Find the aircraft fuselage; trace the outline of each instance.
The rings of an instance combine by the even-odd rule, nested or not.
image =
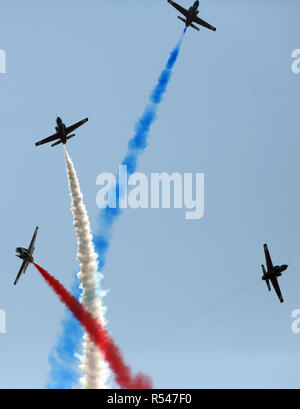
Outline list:
[[[199,1],[196,1],[192,7],[190,7],[188,17],[187,15],[186,22],[186,27],[189,27],[193,22],[194,17],[196,17],[199,13]]]
[[[269,280],[275,277],[277,278],[278,277],[282,276],[282,272],[288,269],[288,265],[282,265],[280,266],[274,266],[273,270],[270,271],[265,273],[262,277],[262,280]]]
[[[63,144],[66,144],[67,142],[67,135],[65,129],[66,129],[65,125],[60,117],[57,117],[56,121],[57,125],[55,128]]]

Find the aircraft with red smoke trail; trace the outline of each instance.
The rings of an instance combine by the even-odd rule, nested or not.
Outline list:
[[[178,15],[178,19],[179,19],[185,23],[186,28],[190,26],[196,30],[199,31],[199,27],[194,24],[195,23],[200,25],[213,31],[216,31],[216,28],[198,17],[199,9],[199,4],[200,4],[198,0],[193,4],[193,6],[188,9],[186,9],[177,3],[171,0],[168,0],[168,4],[169,3],[174,7],[182,14],[186,17],[184,18]]]
[[[26,271],[29,265],[29,264],[34,262],[34,259],[32,255],[34,251],[35,247],[34,246],[35,243],[38,230],[38,226],[37,226],[34,232],[32,239],[28,248],[28,249],[21,247],[17,247],[16,250],[16,256],[23,260],[23,262],[20,269],[14,282],[14,285],[16,285],[20,278],[23,273],[24,275]]]
[[[57,126],[55,127],[56,131],[56,133],[42,140],[35,143],[36,147],[53,141],[58,140],[58,141],[52,144],[51,147],[53,147],[61,143],[65,145],[69,139],[75,136],[76,135],[71,133],[78,128],[84,124],[88,121],[88,117],[68,127],[67,128],[60,117],[57,117],[56,122]]]
[[[271,282],[279,299],[281,303],[284,302],[279,285],[277,278],[281,276],[283,271],[287,270],[288,266],[289,265],[285,264],[280,266],[274,266],[269,252],[267,244],[264,244],[264,249],[267,267],[267,272],[264,265],[262,265],[262,269],[263,273],[262,280],[266,281],[267,286],[269,291],[271,291],[271,287],[270,282]]]

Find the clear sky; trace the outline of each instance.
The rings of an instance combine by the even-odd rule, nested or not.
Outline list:
[[[202,0],[199,15],[218,28],[216,32],[188,30],[171,82],[139,167],[141,172],[205,172],[205,216],[199,220],[184,220],[184,210],[151,209],[126,210],[116,225],[104,273],[104,287],[110,291],[106,298],[108,327],[129,364],[153,377],[155,386],[160,388],[243,387],[300,387],[300,335],[291,333],[292,311],[300,306],[299,215],[299,130],[298,121],[300,76],[291,72],[291,51],[300,47],[299,4],[296,0],[236,1]],[[2,218],[0,308],[7,312],[7,333],[0,336],[0,387],[44,388],[49,374],[48,356],[57,339],[64,308],[31,266],[16,288],[12,284],[21,262],[14,257],[15,246],[28,246],[35,224],[40,226],[35,259],[70,288],[78,268],[64,157],[61,147],[35,147],[34,142],[53,133],[57,114],[69,124],[88,116],[90,120],[67,145],[77,170],[93,230],[97,227],[96,178],[100,172],[116,172],[152,88],[183,28],[176,11],[164,0],[72,0],[40,2],[36,0],[2,0],[0,20],[0,48],[6,51],[8,74],[0,74],[1,140],[0,163],[2,192],[0,206]],[[292,263],[280,281],[285,303],[280,304],[273,291],[269,294],[261,278],[260,264],[264,263],[263,242],[268,242],[274,263]],[[186,8],[192,2],[180,0]]]

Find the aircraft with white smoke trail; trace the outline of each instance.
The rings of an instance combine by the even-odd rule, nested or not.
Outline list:
[[[199,9],[199,4],[200,4],[198,0],[193,4],[193,6],[188,9],[186,9],[177,3],[171,0],[168,0],[168,4],[169,3],[174,7],[182,14],[186,17],[184,18],[178,15],[178,19],[179,19],[185,23],[186,27],[186,28],[190,26],[196,30],[199,31],[200,29],[194,23],[198,24],[213,31],[216,31],[216,28],[198,17]]]
[[[271,287],[270,282],[270,280],[272,284],[279,299],[281,303],[284,302],[278,282],[277,278],[281,276],[283,271],[287,270],[288,266],[289,265],[285,264],[280,266],[274,266],[269,252],[267,244],[264,244],[264,249],[267,267],[267,272],[264,265],[262,265],[262,269],[263,273],[262,280],[266,281],[267,286],[269,291],[271,291]]]
[[[16,285],[20,278],[23,273],[24,275],[26,271],[29,265],[29,264],[34,262],[34,259],[32,255],[34,251],[35,247],[34,246],[35,243],[38,230],[38,226],[37,226],[34,232],[32,239],[28,248],[28,249],[21,247],[17,247],[16,250],[16,256],[23,260],[23,262],[20,269],[14,282],[14,285]]]
[[[78,128],[84,124],[88,121],[88,117],[68,127],[67,128],[60,117],[57,117],[56,122],[57,126],[54,128],[56,129],[56,133],[40,141],[36,142],[35,146],[39,146],[56,140],[59,140],[51,145],[51,147],[53,147],[61,143],[65,145],[69,139],[75,136],[76,135],[71,133]]]

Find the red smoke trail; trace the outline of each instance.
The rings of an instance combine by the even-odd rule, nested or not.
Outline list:
[[[108,363],[115,376],[115,379],[121,388],[128,389],[152,389],[152,380],[147,376],[140,373],[134,376],[132,375],[130,367],[125,364],[122,357],[121,352],[110,337],[108,333],[102,326],[98,319],[94,318],[87,310],[83,304],[80,304],[72,294],[66,290],[62,284],[45,270],[38,265],[33,263],[48,284],[55,292],[63,303],[69,308],[74,315],[80,322],[88,334],[91,339],[99,349]]]

